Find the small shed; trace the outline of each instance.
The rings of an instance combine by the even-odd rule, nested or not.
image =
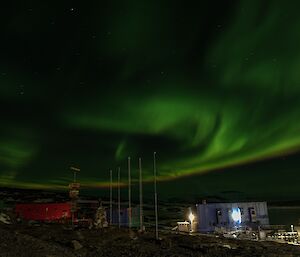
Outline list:
[[[178,231],[183,232],[190,232],[191,230],[191,226],[189,222],[185,221],[183,222],[177,222]]]

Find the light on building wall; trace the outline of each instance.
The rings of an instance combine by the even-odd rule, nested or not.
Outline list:
[[[232,211],[232,215],[231,213],[232,220],[236,223],[241,223],[241,212],[239,208],[233,208]]]

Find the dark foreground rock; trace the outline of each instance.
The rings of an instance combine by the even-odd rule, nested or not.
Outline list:
[[[143,235],[131,234],[125,229],[109,228],[102,230],[82,230],[72,231],[57,225],[26,226],[24,225],[0,225],[0,257],[65,257],[74,256],[91,257],[106,256],[111,257],[124,256],[128,257],[133,256],[157,257],[161,256],[170,257],[188,256],[193,257],[227,257],[231,256],[240,257],[273,257],[277,256],[284,257],[300,256],[300,247],[291,245],[268,242],[263,242],[245,241],[204,236],[195,236],[161,233],[161,240],[157,241],[153,239],[153,232],[148,232]]]

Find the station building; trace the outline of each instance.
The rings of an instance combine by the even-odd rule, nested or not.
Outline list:
[[[266,202],[250,202],[228,203],[206,203],[205,201],[201,204],[196,205],[197,212],[198,232],[212,232],[219,228],[224,228],[230,230],[235,229],[241,227],[246,227],[257,228],[258,226],[269,225],[268,211]]]

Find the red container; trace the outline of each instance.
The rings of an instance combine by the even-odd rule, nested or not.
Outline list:
[[[71,218],[71,203],[66,202],[68,203],[43,203],[21,204],[16,204],[16,206],[15,210],[17,215],[22,218],[26,220],[47,221],[55,221],[69,219]]]

